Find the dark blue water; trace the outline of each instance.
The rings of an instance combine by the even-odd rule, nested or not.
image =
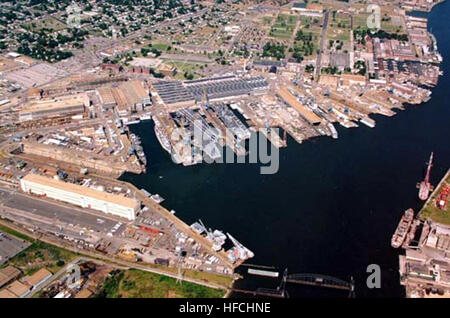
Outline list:
[[[448,22],[450,3],[446,2],[434,8],[430,15],[430,25],[438,41],[439,49],[444,59],[442,66],[444,74],[428,103],[410,107],[392,118],[373,116],[378,125],[372,129],[364,126],[354,129],[339,128],[339,139],[319,138],[300,144],[289,138],[287,148],[280,150],[280,171],[274,175],[259,175],[259,165],[241,164],[205,164],[189,167],[175,165],[156,139],[151,122],[132,126],[132,131],[143,138],[143,145],[150,163],[147,174],[139,176],[128,174],[121,178],[167,198],[163,205],[175,210],[178,217],[190,224],[200,217],[208,226],[230,232],[256,254],[251,263],[277,266],[281,270],[288,266],[290,273],[322,273],[346,279],[353,275],[356,280],[356,297],[400,297],[405,294],[399,283],[398,266],[398,251],[390,248],[390,238],[403,211],[410,207],[418,211],[421,206],[415,185],[423,176],[423,167],[431,151],[435,151],[435,162],[430,179],[435,185],[450,166],[450,149],[448,140],[450,136],[450,28]],[[346,297],[345,293],[306,287],[288,286],[290,297],[318,297],[337,296]],[[369,290],[366,286],[366,267],[373,263],[382,266],[382,289]],[[235,285],[240,288],[275,287],[278,281],[246,276]]]

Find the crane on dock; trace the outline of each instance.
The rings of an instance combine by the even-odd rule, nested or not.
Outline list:
[[[416,186],[419,188],[419,193],[418,195],[420,199],[424,201],[427,200],[430,192],[433,191],[433,187],[430,183],[429,178],[432,165],[433,157],[433,152],[432,152],[429,159],[427,166],[427,170],[426,172],[425,179]]]
[[[228,233],[227,234],[228,238],[230,239],[234,246],[234,247],[229,250],[229,257],[230,259],[235,261],[238,259],[245,260],[254,257],[254,253],[244,246],[232,236]]]

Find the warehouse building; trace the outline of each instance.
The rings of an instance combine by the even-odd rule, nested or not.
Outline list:
[[[117,103],[114,97],[112,89],[109,87],[101,87],[96,90],[102,104],[105,109],[110,109],[116,106],[118,104]]]
[[[214,77],[189,81],[185,81],[184,85],[187,89],[194,97],[198,101],[204,100],[204,94],[207,94],[210,101],[216,101],[250,95],[251,94],[255,95],[258,94],[265,93],[268,87],[268,83],[266,79],[261,76],[242,78],[231,75],[230,76]]]
[[[84,94],[69,95],[48,99],[34,101],[28,105],[25,109],[19,112],[19,121],[38,120],[40,119],[79,114],[84,112],[86,107],[90,105],[89,97],[83,93]]]
[[[37,174],[30,173],[21,179],[21,189],[25,192],[40,195],[86,208],[100,211],[125,218],[129,220],[134,220],[137,212],[140,208],[140,204],[137,200],[125,197],[120,195],[109,193],[75,184],[68,183],[57,179],[45,177]]]
[[[132,112],[138,111],[142,111],[145,107],[151,105],[151,100],[150,95],[148,91],[143,85],[141,81],[137,80],[122,82],[118,87],[114,87],[112,90],[112,98],[117,105],[117,111],[120,116],[124,116],[128,115]]]
[[[30,292],[30,287],[16,280],[16,281],[7,286],[6,290],[13,295],[14,295],[19,298],[23,298],[27,296]],[[14,298],[14,296],[11,296],[11,298]]]
[[[295,96],[290,93],[286,87],[281,87],[277,92],[278,96],[287,104],[295,109],[309,124],[314,125],[319,125],[321,122],[321,118],[311,111],[303,106],[295,97]]]
[[[260,76],[256,77],[241,78],[234,75],[226,75],[224,76],[198,79],[183,82],[177,81],[160,81],[152,84],[152,95],[157,96],[162,100],[162,102],[173,109],[193,106],[198,102],[205,101],[205,93],[210,101],[217,101],[236,98],[242,96],[254,95],[258,94],[265,93],[268,87],[268,83],[266,79]]]
[[[21,273],[22,272],[18,269],[12,266],[7,266],[7,267],[0,269],[0,288],[7,284],[18,277]]]
[[[33,290],[38,288],[51,278],[53,274],[51,272],[44,268],[42,268],[35,273],[29,276],[27,276],[22,279],[22,282],[31,287]]]
[[[184,87],[180,81],[160,81],[152,84],[151,91],[152,95],[158,96],[162,101],[166,105],[173,108],[180,108],[189,107],[195,105],[195,100],[192,94]]]
[[[138,111],[143,109],[143,107],[150,105],[151,101],[150,96],[148,92],[144,87],[141,81],[137,80],[132,80],[134,81],[129,81],[121,83],[119,87],[125,94],[126,99],[128,106],[132,108],[132,110],[136,110]]]

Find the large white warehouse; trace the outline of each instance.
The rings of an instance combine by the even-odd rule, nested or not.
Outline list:
[[[25,192],[41,195],[61,201],[69,203],[86,208],[97,210],[125,218],[130,220],[134,220],[137,212],[140,208],[140,204],[137,200],[114,194],[77,185],[31,173],[21,179],[21,189]]]

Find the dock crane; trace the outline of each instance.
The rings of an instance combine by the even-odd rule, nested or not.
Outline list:
[[[245,260],[254,256],[254,253],[244,246],[232,236],[228,233],[227,234],[228,238],[231,240],[238,252],[239,258],[243,260]]]

